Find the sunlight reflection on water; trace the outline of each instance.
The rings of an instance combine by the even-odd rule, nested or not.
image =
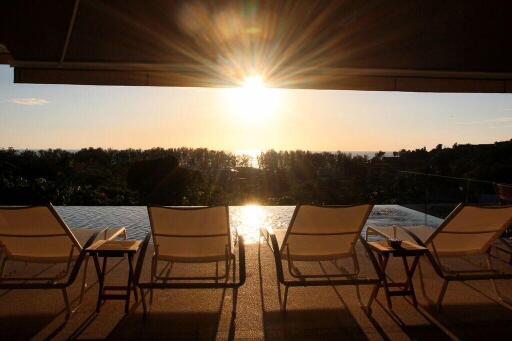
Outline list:
[[[238,233],[242,235],[246,243],[256,243],[258,240],[259,232],[260,228],[271,227],[272,225],[272,221],[268,213],[262,206],[256,205],[247,205],[238,207],[236,210],[231,210],[231,224],[237,228]]]

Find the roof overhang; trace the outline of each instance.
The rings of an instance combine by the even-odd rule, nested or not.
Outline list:
[[[14,66],[14,81],[20,83],[215,87],[238,86],[246,75],[261,73],[270,86],[294,88],[434,92],[512,92],[512,24],[512,2],[475,1],[457,2],[401,0],[395,1],[373,0],[364,1],[332,0],[300,2],[281,0],[270,2],[246,1],[129,1],[113,0],[108,2],[96,0],[9,2],[3,20],[5,24],[0,41],[6,48],[0,50],[0,61]]]
[[[12,58],[9,52],[5,46],[0,44],[0,64],[10,64]]]

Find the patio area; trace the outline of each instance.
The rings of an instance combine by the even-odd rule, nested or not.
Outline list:
[[[124,302],[106,301],[99,314],[95,313],[98,285],[92,261],[88,269],[88,286],[84,301],[76,313],[66,323],[64,305],[59,291],[28,290],[4,291],[0,293],[0,334],[7,339],[126,339],[273,339],[277,340],[292,339],[408,340],[483,339],[505,339],[511,335],[512,312],[495,299],[490,281],[451,284],[444,301],[442,310],[438,311],[429,303],[428,296],[432,299],[439,293],[442,282],[424,258],[421,262],[421,270],[425,279],[423,291],[417,270],[414,279],[419,305],[416,309],[409,298],[393,297],[393,310],[389,310],[382,289],[373,305],[373,313],[370,318],[361,308],[353,286],[340,287],[290,288],[287,314],[281,313],[278,299],[274,259],[271,250],[262,242],[260,259],[257,244],[248,244],[246,248],[247,282],[239,289],[236,316],[232,315],[232,290],[156,290],[150,315],[144,320],[140,301],[133,302],[129,315],[124,314]],[[109,263],[107,283],[125,283],[128,267],[126,260],[118,259]],[[403,268],[399,259],[391,259],[387,272],[393,281],[403,279]],[[357,244],[361,273],[372,276],[374,272],[362,246]],[[52,268],[19,264],[18,271],[46,274],[56,270]],[[80,289],[78,280],[71,288],[70,295],[74,305],[78,303]],[[512,296],[512,286],[504,281],[497,281],[498,285],[507,296]],[[372,288],[360,286],[363,302],[368,300]],[[328,271],[329,264],[310,264],[318,271]],[[415,227],[415,232],[426,234],[431,232],[431,228]],[[149,276],[150,260],[147,255],[143,274]],[[84,240],[91,231],[82,231],[81,236]],[[506,261],[505,255],[497,255]]]
[[[512,274],[512,255],[498,250],[486,255],[490,241],[505,235],[512,251],[510,212],[500,229],[490,231],[488,221],[460,233],[461,251],[446,246],[445,252],[467,254],[473,235],[492,234],[479,256],[449,259],[435,270],[423,255],[413,278],[418,304],[409,297],[392,297],[392,309],[384,289],[379,291],[370,314],[360,306],[372,296],[373,283],[399,283],[410,277],[401,241],[393,240],[403,257],[391,257],[384,276],[377,274],[361,240],[353,247],[359,233],[372,225],[390,233],[395,223],[427,238],[457,204],[512,204],[512,143],[510,132],[512,121],[512,2],[454,2],[409,0],[360,2],[339,0],[307,1],[113,1],[77,0],[73,1],[4,1],[0,17],[0,205],[48,204],[52,219],[45,215],[0,220],[7,233],[0,235],[0,251],[8,250],[6,239],[26,238],[15,264],[1,265],[0,276],[41,277],[39,287],[56,289],[0,290],[0,339],[5,340],[195,339],[204,340],[512,340],[512,305],[496,298],[496,284],[504,295],[512,299],[511,280],[461,282],[461,274],[454,271],[441,310],[433,303],[446,286],[438,274],[451,268],[491,267],[490,257],[503,278]],[[103,284],[123,286],[133,273],[125,258],[113,258],[102,273],[96,257],[69,277],[76,281],[54,283],[47,278],[69,272],[48,262],[73,259],[75,248],[81,250],[76,265],[85,258],[84,243],[101,226],[123,226],[133,247],[151,230],[157,248],[162,249],[146,206],[153,203],[182,206],[245,205],[227,209],[220,233],[202,235],[181,219],[189,234],[168,232],[164,237],[178,239],[168,250],[188,249],[182,238],[225,238],[220,252],[207,255],[208,243],[192,245],[197,255],[162,255],[162,260],[217,261],[220,254],[228,265],[235,228],[245,239],[246,283],[235,292],[230,289],[155,289],[149,316],[144,316],[141,296],[131,300],[127,314],[124,301],[107,301],[97,310],[98,296],[115,296],[102,290]],[[295,253],[304,273],[331,274],[339,257],[349,255],[371,285],[290,287],[286,314],[282,309],[275,260],[280,258],[259,237],[260,227],[283,231],[294,218],[294,205],[375,202],[374,212],[369,207],[357,231],[307,231],[294,233],[303,236],[352,236],[349,251],[320,255]],[[150,280],[154,247],[151,243],[143,259],[131,248],[129,254],[143,265],[142,282]],[[72,252],[63,254],[45,238],[65,238]],[[176,272],[189,275],[205,268],[179,264]],[[292,247],[283,243],[289,262],[293,258]],[[69,303],[79,309],[68,319]],[[102,254],[127,251],[119,246]],[[328,244],[338,247],[340,239],[328,239]],[[306,263],[303,259],[337,259]],[[88,283],[83,299],[82,280]],[[409,282],[403,291],[413,292]],[[47,263],[24,263],[28,259]],[[317,242],[307,245],[321,249]]]

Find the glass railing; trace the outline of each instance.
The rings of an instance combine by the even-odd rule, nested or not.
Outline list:
[[[460,203],[485,205],[486,204],[498,204],[493,182],[467,178],[462,178],[445,176],[409,171],[400,171],[398,176],[397,193],[397,203],[402,206],[421,212],[425,215],[425,222],[431,217],[435,217],[443,219]]]
[[[445,176],[409,171],[400,171],[398,176],[397,195],[397,202],[401,205],[429,215],[441,218],[445,218],[455,207],[458,203],[475,204],[498,204],[493,182],[467,178],[462,178]]]

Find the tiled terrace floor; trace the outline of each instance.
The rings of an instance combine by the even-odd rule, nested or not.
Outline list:
[[[247,245],[247,283],[239,290],[236,318],[232,319],[232,290],[174,290],[156,291],[151,313],[146,322],[142,318],[142,308],[140,303],[134,303],[130,314],[124,316],[123,303],[111,301],[104,304],[99,314],[94,313],[97,291],[96,276],[91,262],[88,270],[89,286],[83,304],[66,324],[64,317],[64,306],[60,291],[18,291],[0,292],[0,338],[4,340],[15,339],[137,339],[243,339],[296,340],[300,339],[345,340],[443,340],[447,339],[478,340],[504,340],[512,338],[512,311],[497,302],[492,293],[490,282],[450,284],[443,310],[438,311],[430,306],[421,289],[418,272],[414,278],[420,306],[416,309],[407,298],[393,298],[393,311],[388,310],[382,290],[374,304],[372,317],[367,316],[360,308],[354,287],[291,288],[289,297],[288,312],[285,316],[280,312],[276,287],[275,270],[271,251],[262,244],[260,265],[257,245]],[[426,261],[421,264],[425,280],[425,290],[432,297],[439,293],[441,282]],[[127,271],[126,262],[119,259],[110,263],[108,282],[121,282],[125,280]],[[389,265],[391,278],[399,278],[402,273],[401,263],[396,260]],[[363,273],[372,274],[368,260],[359,247],[361,265]],[[41,272],[45,267],[19,264],[18,271]],[[499,285],[512,297],[512,282],[500,281]],[[77,302],[79,291],[78,281],[71,289],[71,297]],[[369,297],[370,287],[360,287],[364,301]],[[150,271],[146,260],[145,274]],[[321,270],[318,264],[310,265]]]

